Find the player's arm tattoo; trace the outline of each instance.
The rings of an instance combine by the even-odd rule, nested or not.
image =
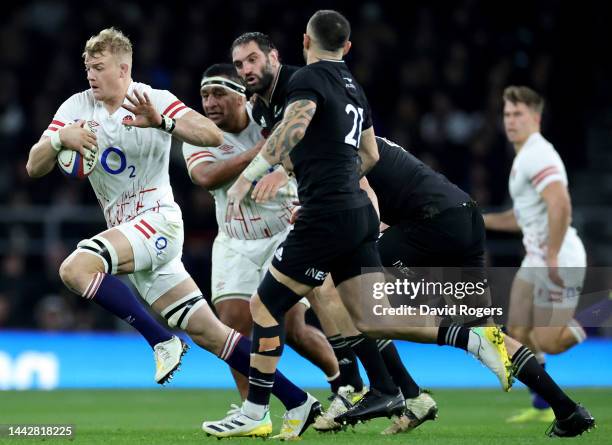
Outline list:
[[[265,159],[272,165],[280,163],[286,158],[294,147],[302,140],[309,125],[316,111],[316,103],[309,100],[297,100],[288,105],[282,121],[270,136],[262,149],[262,153]]]

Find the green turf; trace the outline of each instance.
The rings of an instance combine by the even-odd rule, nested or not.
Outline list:
[[[25,423],[67,423],[75,425],[75,436],[73,440],[48,438],[43,441],[50,444],[70,443],[85,444],[218,444],[218,440],[204,435],[200,429],[201,421],[221,418],[231,402],[236,402],[237,397],[233,391],[179,390],[160,389],[136,391],[95,391],[91,390],[40,392],[0,392],[0,424]],[[363,443],[432,444],[448,443],[478,445],[552,443],[543,435],[547,425],[540,423],[511,426],[504,423],[504,419],[524,407],[528,400],[527,392],[519,390],[507,394],[491,390],[437,390],[433,395],[440,409],[439,418],[436,422],[428,422],[412,433],[389,437],[378,435],[388,424],[388,420],[377,420],[337,434],[320,434],[311,429],[305,433],[302,443],[317,444],[359,444]],[[571,396],[589,408],[597,420],[599,428],[577,439],[564,439],[562,443],[612,444],[612,389],[578,389],[569,391]],[[282,408],[276,403],[272,407],[275,432],[281,427]],[[39,443],[44,439],[10,439],[2,437],[0,443]],[[226,439],[231,445],[260,443],[261,439]],[[314,394],[324,401],[325,393],[316,390]]]

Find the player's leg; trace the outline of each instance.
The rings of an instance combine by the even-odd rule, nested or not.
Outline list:
[[[242,335],[248,338],[251,334],[252,324],[252,320],[250,316],[249,300],[237,295],[231,295],[219,301],[213,301],[217,313],[221,322],[229,327],[234,329]],[[248,380],[246,376],[238,372],[232,368],[230,368],[233,377],[242,400],[245,400],[248,390]]]
[[[435,402],[427,393],[422,393],[418,385],[414,381],[402,363],[394,344],[388,340],[376,340],[365,338],[367,342],[376,342],[382,359],[394,382],[401,390],[406,402],[407,411],[406,415],[395,418],[393,423],[382,434],[394,434],[412,429],[424,421],[435,417],[437,410]],[[328,277],[323,285],[317,289],[317,298],[323,299],[321,311],[331,318],[335,329],[336,324],[343,328],[335,330],[342,340],[344,337],[363,338],[354,326],[332,282]],[[346,411],[363,395],[351,385],[341,388],[338,395],[333,399],[329,407],[322,416],[317,419],[314,428],[320,431],[336,430],[342,426],[333,419]],[[366,369],[371,368],[367,357],[364,357],[363,364]],[[358,383],[362,386],[361,378]]]
[[[336,295],[334,299],[321,299],[320,291],[330,279],[328,277],[322,286],[313,289],[307,296],[312,308],[320,323],[322,330],[331,346],[339,366],[340,378],[339,386],[350,386],[355,394],[361,393],[363,386],[363,382],[359,373],[356,355],[349,345],[343,332],[349,332],[348,328],[340,329],[347,320],[350,325],[350,329],[354,329],[355,333],[347,335],[356,335],[358,334],[340,300]],[[332,392],[337,392],[332,389]]]
[[[243,413],[254,419],[260,419],[268,412],[270,389],[274,382],[274,374],[285,343],[285,327],[284,320],[286,312],[311,290],[310,286],[300,283],[281,273],[272,266],[259,287],[257,292],[251,299],[250,307],[253,320],[253,338],[249,377],[249,390],[246,402],[243,405]]]
[[[150,274],[140,274],[134,277],[136,286],[149,289],[148,300],[154,310],[167,319],[169,326],[184,329],[195,343],[219,357],[231,367],[244,375],[248,375],[252,341],[225,325],[217,318],[206,302],[196,284],[187,273],[178,257]],[[276,372],[273,385],[270,390],[284,405],[288,411],[288,418],[297,424],[303,425],[312,422],[311,418],[320,411],[320,406],[314,398],[297,387],[280,372]],[[255,421],[239,420],[235,419],[242,414],[238,411],[231,413],[220,422],[204,422],[203,428],[207,433],[220,436],[231,435],[268,435],[272,431],[269,415]],[[228,422],[238,428],[227,428]],[[243,425],[234,424],[234,420]],[[164,290],[170,285],[170,290]]]
[[[339,364],[342,380],[341,385],[336,392],[332,394],[331,401],[324,413],[315,420],[314,427],[319,432],[336,431],[343,427],[333,419],[352,407],[367,391],[359,372],[356,355],[347,339],[360,334],[353,325],[349,315],[341,302],[330,277],[328,276],[322,286],[316,288],[307,296],[313,308],[318,317],[324,332],[333,348]]]
[[[211,300],[222,323],[237,331],[243,336],[250,337],[252,326],[252,319],[250,315],[249,301],[260,280],[256,265],[248,257],[250,241],[232,239],[220,231],[214,241],[212,251]],[[231,372],[241,397],[245,401],[248,390],[248,378],[230,367]]]
[[[364,295],[364,290],[377,288],[386,278],[380,273],[368,273],[345,281],[337,287],[344,303],[359,330],[373,337],[401,339],[423,343],[432,343],[440,345],[448,345],[468,351],[496,374],[504,390],[509,390],[511,383],[511,365],[503,341],[503,333],[496,327],[488,327],[470,328],[458,325],[440,326],[408,325],[405,316],[399,315],[372,316],[372,295]],[[419,227],[392,227],[384,232],[378,245],[378,250],[374,249],[372,255],[379,259],[379,252],[386,258],[385,264],[404,264],[400,255],[395,262],[391,260],[395,254],[407,251],[424,251],[428,247],[420,244],[427,240],[437,239],[429,233],[432,229],[428,222],[421,222]],[[389,306],[388,300],[384,297],[376,303]],[[359,301],[365,301],[367,304],[355,304],[355,295],[360,295]]]
[[[250,351],[251,356],[249,371],[249,388],[246,401],[242,405],[239,421],[250,423],[265,422],[269,417],[269,399],[271,391],[276,382],[276,368],[285,342],[284,319],[286,312],[300,300],[302,296],[309,292],[312,287],[297,282],[271,267],[259,287],[257,292],[251,299],[251,313],[253,320],[253,340]],[[320,405],[317,400],[309,396],[300,406],[290,410],[284,416],[285,421],[281,429],[280,438],[298,438],[320,413]],[[227,435],[238,435],[231,433]]]
[[[334,419],[341,424],[352,424],[378,417],[401,415],[405,412],[405,401],[401,391],[393,380],[381,355],[377,343],[361,334],[362,330],[359,325],[365,317],[364,312],[368,311],[368,302],[364,300],[364,291],[367,292],[368,287],[361,288],[361,284],[369,285],[362,278],[366,276],[375,276],[380,279],[382,269],[375,243],[378,235],[378,219],[373,207],[369,206],[358,212],[354,212],[352,222],[362,229],[356,233],[360,240],[347,255],[336,259],[332,264],[331,276],[341,300],[352,318],[359,335],[347,338],[353,349],[364,365],[370,381],[370,390],[352,407]],[[375,272],[362,275],[364,269]]]
[[[249,339],[222,323],[215,315],[204,299],[201,292],[192,278],[187,275],[181,282],[155,300],[152,305],[153,309],[165,318],[170,326],[184,330],[197,345],[218,356],[232,367],[244,375],[248,374],[251,347],[251,343]],[[277,376],[279,383],[272,391],[289,409],[297,406],[305,400],[306,394],[290,382],[280,372]],[[184,277],[182,264],[178,258],[172,266],[173,270],[166,270],[160,271],[160,275],[166,275],[161,281],[167,281],[170,274],[177,274],[181,271],[179,276]],[[138,285],[142,285],[150,281],[141,281]]]
[[[509,311],[507,325],[507,331],[509,335],[532,351],[540,365],[545,368],[545,356],[533,338],[534,320],[534,294],[537,268],[532,266],[534,259],[527,255],[513,281],[510,293]],[[554,414],[547,401],[530,388],[532,407],[523,410],[507,419],[508,423],[519,423],[533,421],[550,421]]]
[[[306,324],[305,319],[305,315],[310,305],[307,299],[303,298],[299,303],[290,308],[285,317],[286,341],[294,350],[317,366],[324,372],[334,394],[340,386],[341,382],[339,366],[331,346],[321,331],[313,326]]]
[[[511,286],[508,317],[507,324],[507,330],[510,336],[535,351],[540,352],[533,345],[530,337],[533,329],[533,311],[534,281],[533,272],[525,267],[522,267],[514,278]]]
[[[375,340],[365,337],[354,325],[347,311],[342,302],[331,277],[327,277],[322,286],[318,289],[319,297],[325,304],[325,310],[329,315],[333,317],[342,335],[355,354],[361,361],[368,376],[371,388],[384,394],[394,396],[398,393],[398,388],[384,363],[384,361],[377,344]],[[356,299],[353,303],[357,303]]]
[[[293,349],[323,371],[333,391],[339,385],[340,377],[337,361],[330,344],[317,328],[306,324],[305,319],[306,310],[311,307],[308,299],[302,298],[299,303],[290,308],[285,315],[285,321],[286,341]],[[258,266],[258,278],[251,288],[255,291],[269,269],[275,254],[280,245],[287,237],[291,230],[286,230],[268,238],[248,242],[251,247],[250,250],[249,259]]]
[[[91,238],[80,242],[76,250],[62,262],[59,273],[66,286],[74,292],[94,302],[108,311],[127,322],[140,332],[154,350],[156,362],[156,373],[155,378],[158,383],[165,383],[179,365],[186,348],[177,337],[173,335],[150,315],[136,296],[123,282],[113,275],[132,273],[136,266],[134,250],[128,238],[117,228],[113,228]]]
[[[582,244],[578,238],[570,236],[568,241],[564,242],[559,257],[559,267],[558,271],[563,281],[563,288],[557,285],[551,281],[545,268],[539,269],[539,280],[537,284],[538,288],[534,300],[534,329],[532,336],[534,340],[545,353],[556,354],[563,352],[586,339],[586,334],[583,328],[574,318],[575,311],[584,282],[586,271],[586,256]]]
[[[532,337],[533,343],[537,345],[542,352],[548,354],[559,354],[586,340],[586,333],[580,324],[573,319],[574,310],[570,310],[560,317],[566,320],[566,326],[554,326],[552,321],[550,326],[537,326],[533,328]],[[534,314],[536,320],[543,318],[541,312],[545,313],[545,318],[548,318],[549,311],[545,309],[542,311],[536,308]]]
[[[355,242],[352,234],[342,229],[353,228],[353,211],[308,214],[307,211],[301,215],[294,228],[276,252],[270,268],[260,285],[256,294],[251,300],[251,313],[254,322],[252,350],[249,377],[249,392],[246,400],[241,409],[242,414],[252,419],[260,419],[267,415],[271,387],[274,382],[274,373],[285,342],[284,320],[286,312],[313,288],[320,285],[326,276],[332,261]],[[335,230],[339,228],[343,236],[339,237]]]
[[[545,370],[530,350],[511,337],[506,336],[504,340],[514,368],[514,375],[531,390],[538,394],[548,403],[554,413],[554,422],[548,435],[563,436],[575,436],[587,431],[595,425],[595,420],[587,410],[569,398]]]

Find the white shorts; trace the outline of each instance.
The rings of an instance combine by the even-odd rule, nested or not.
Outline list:
[[[155,212],[146,212],[133,220],[115,227],[123,233],[129,241],[132,247],[134,258],[134,272],[128,276],[144,300],[151,305],[162,295],[189,277],[188,273],[181,260],[184,237],[182,221],[168,220],[163,214]]]
[[[577,306],[579,298],[585,280],[587,262],[585,249],[579,237],[571,233],[564,241],[558,257],[559,274],[565,284],[562,288],[549,279],[545,251],[528,252],[523,261],[517,275],[520,279],[534,285],[534,305],[541,307],[551,307],[563,309],[571,309]]]
[[[267,272],[277,247],[285,240],[290,228],[269,238],[254,240],[243,240],[232,238],[223,232],[219,232],[213,243],[212,256],[211,299],[214,304],[224,300],[233,299],[240,299],[248,301],[255,292]],[[307,299],[303,298],[299,301],[309,309],[310,305]]]

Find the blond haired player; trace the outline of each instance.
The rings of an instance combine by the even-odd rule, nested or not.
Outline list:
[[[514,208],[504,212],[484,215],[487,230],[522,231],[526,255],[512,285],[508,325],[509,333],[515,338],[538,352],[539,361],[544,362],[543,353],[558,354],[583,341],[587,337],[581,326],[572,318],[577,304],[585,276],[586,254],[582,242],[571,224],[572,214],[571,200],[568,191],[568,180],[564,164],[553,145],[543,137],[540,131],[544,100],[538,93],[525,86],[510,86],[504,90],[504,124],[506,135],[516,152],[509,180],[509,188]],[[515,422],[534,420],[550,421],[554,417],[551,409],[538,395],[534,394],[533,407],[508,421]]]
[[[181,262],[183,239],[183,223],[180,209],[174,201],[168,173],[169,155],[172,135],[185,142],[201,146],[221,145],[222,132],[208,119],[186,106],[171,93],[134,82],[131,77],[132,47],[130,40],[118,30],[110,27],[89,39],[83,54],[90,89],[73,95],[60,106],[51,124],[31,150],[27,165],[28,174],[33,177],[45,176],[55,165],[57,153],[61,148],[76,150],[88,156],[97,145],[98,156],[97,165],[89,179],[104,213],[108,230],[78,243],[77,248],[60,266],[60,276],[68,288],[85,298],[90,299],[135,327],[155,349],[158,382],[166,381],[179,364],[184,346],[179,338],[171,335],[150,317],[130,290],[114,275],[127,274],[140,294],[154,310],[166,319],[170,327],[179,327],[187,332],[195,343],[215,354],[239,371],[248,372],[250,341],[220,322],[215,316]],[[284,382],[272,389],[289,410],[286,414],[288,421],[302,423],[303,405],[312,398],[283,378]],[[85,119],[95,133],[82,128]]]

